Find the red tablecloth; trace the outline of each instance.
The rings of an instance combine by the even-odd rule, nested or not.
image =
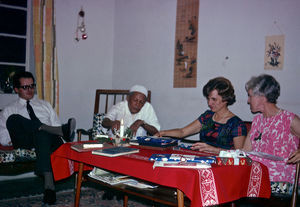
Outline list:
[[[124,174],[162,185],[180,189],[191,201],[191,206],[204,206],[213,205],[233,201],[243,197],[257,197],[270,198],[270,184],[268,170],[263,164],[254,161],[251,166],[214,166],[209,169],[194,169],[172,168],[166,168],[158,167],[153,170],[153,163],[147,159],[153,154],[164,153],[169,154],[173,153],[184,154],[194,154],[195,152],[188,150],[164,150],[140,149],[139,153],[116,157],[107,157],[96,155],[92,155],[91,152],[78,152],[70,148],[71,143],[65,143],[51,155],[52,166],[55,180],[63,179],[68,177],[78,170],[78,161],[91,166],[85,166],[85,170],[90,170],[94,166]]]

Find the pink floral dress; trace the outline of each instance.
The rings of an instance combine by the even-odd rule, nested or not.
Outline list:
[[[250,133],[250,137],[252,145],[252,151],[261,152],[267,153],[273,155],[282,157],[285,159],[282,161],[275,161],[253,156],[251,158],[260,162],[267,166],[269,170],[270,180],[274,182],[286,182],[293,183],[294,178],[295,174],[295,165],[286,164],[286,162],[291,153],[297,150],[299,142],[299,139],[291,133],[290,128],[291,123],[295,116],[296,115],[285,110],[281,110],[278,114],[272,117],[265,117],[261,114],[254,117],[251,128]]]

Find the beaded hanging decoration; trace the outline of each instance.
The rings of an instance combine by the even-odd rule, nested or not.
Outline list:
[[[83,40],[87,39],[88,36],[87,35],[85,21],[84,22],[85,12],[84,13],[83,9],[82,7],[78,14],[77,22],[77,26],[75,34],[75,39],[77,42],[81,39]]]

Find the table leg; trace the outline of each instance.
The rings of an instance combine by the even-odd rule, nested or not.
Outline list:
[[[178,189],[177,190],[177,195],[178,207],[184,207],[184,195],[182,191]]]
[[[76,193],[75,198],[75,207],[79,207],[80,196],[81,190],[82,179],[83,171],[84,164],[80,162],[79,165],[79,171],[77,177]]]
[[[123,203],[123,207],[127,207],[128,205],[128,195],[124,194]]]

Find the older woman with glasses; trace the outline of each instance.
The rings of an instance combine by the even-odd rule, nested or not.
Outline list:
[[[279,157],[284,159],[278,161],[262,158],[263,157],[252,156],[252,158],[261,162],[268,167],[273,193],[290,193],[292,185],[287,183],[292,183],[295,175],[295,166],[287,163],[295,162],[298,156],[297,153],[292,154],[298,149],[300,133],[300,120],[297,115],[280,108],[276,105],[280,92],[280,85],[275,79],[275,78],[269,75],[264,74],[256,77],[253,77],[247,82],[245,87],[248,94],[248,103],[252,112],[255,113],[259,113],[254,118],[251,127],[251,129],[245,141],[243,149],[246,151],[262,152]]]

